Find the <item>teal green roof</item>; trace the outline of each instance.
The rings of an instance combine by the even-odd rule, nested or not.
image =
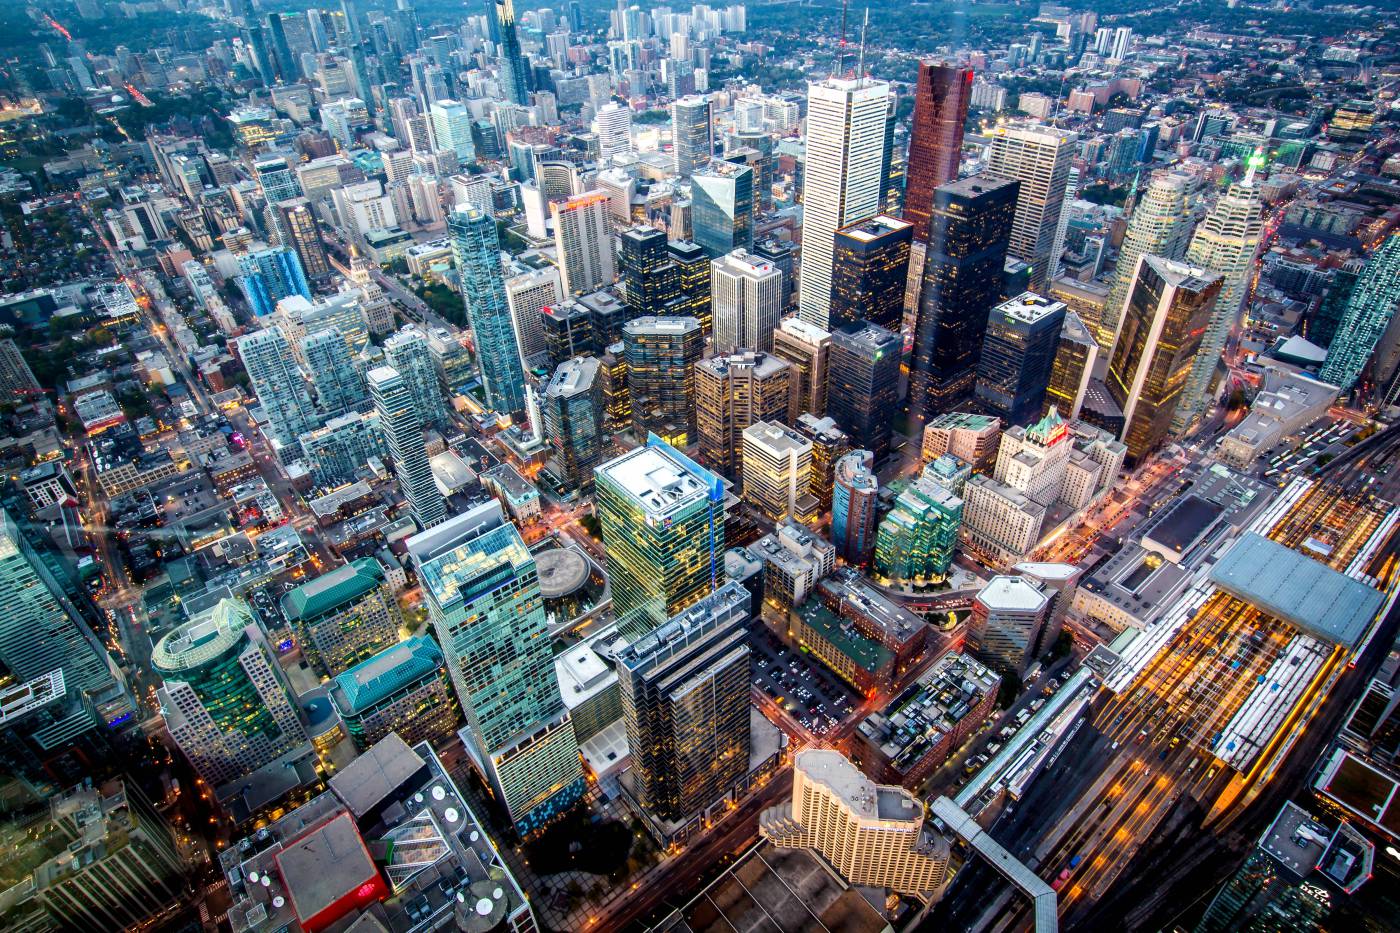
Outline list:
[[[372,707],[407,686],[423,679],[441,666],[444,656],[434,640],[426,636],[414,636],[362,662],[336,677],[330,695],[343,716],[354,716]]]
[[[313,619],[354,601],[383,584],[385,577],[381,564],[372,558],[361,558],[309,581],[285,594],[282,599],[282,608],[289,621],[295,622]]]
[[[886,646],[861,634],[849,621],[838,616],[819,602],[809,601],[800,611],[802,619],[809,628],[866,671],[876,673],[893,661],[894,655]]]

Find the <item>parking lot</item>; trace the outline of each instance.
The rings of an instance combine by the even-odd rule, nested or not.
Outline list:
[[[790,647],[765,626],[756,625],[751,642],[755,655],[752,674],[759,687],[815,737],[825,736],[855,709],[858,698],[854,691],[814,658]]]

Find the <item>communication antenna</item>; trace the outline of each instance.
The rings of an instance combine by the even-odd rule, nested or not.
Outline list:
[[[832,77],[842,76],[844,72],[844,57],[846,46],[847,15],[849,0],[842,0],[842,6],[839,35],[837,58],[833,68]]]
[[[861,31],[861,37],[858,61],[858,66],[856,74],[856,80],[858,87],[864,76],[864,66],[866,47],[866,35],[868,26],[869,14],[868,6],[866,6],[864,12],[864,19]]]

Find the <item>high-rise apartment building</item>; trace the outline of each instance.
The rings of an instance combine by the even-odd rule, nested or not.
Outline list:
[[[1152,177],[1141,199],[1132,211],[1114,272],[1114,277],[1104,308],[1104,317],[1097,325],[1096,330],[1101,346],[1111,351],[1116,340],[1137,269],[1137,258],[1148,254],[1169,259],[1180,259],[1186,247],[1192,220],[1189,198],[1196,181],[1184,172],[1159,172]]]
[[[611,163],[613,156],[632,152],[631,131],[632,122],[630,109],[612,100],[597,110],[591,127],[598,138],[599,161],[605,165]]]
[[[600,460],[603,447],[603,431],[604,403],[599,360],[595,357],[578,357],[566,361],[557,368],[544,389],[542,401],[544,432],[555,452],[556,473],[564,489],[591,492],[594,470]]]
[[[962,522],[963,500],[927,473],[931,467],[925,467],[925,474],[906,487],[896,499],[894,506],[881,522],[875,540],[875,567],[881,576],[905,585],[943,581],[951,566]]]
[[[338,417],[353,411],[367,411],[369,407],[369,394],[348,345],[338,328],[333,327],[302,338],[301,349],[311,376],[320,409],[328,419]]]
[[[247,776],[306,743],[306,734],[291,693],[262,627],[249,605],[240,599],[226,598],[162,637],[151,653],[151,667],[165,682],[156,692],[171,737],[203,780],[215,788]]]
[[[500,83],[506,99],[512,103],[523,107],[529,104],[528,86],[529,82],[529,65],[522,51],[518,36],[512,0],[495,0],[494,7],[496,27],[499,34],[498,55],[497,61],[500,71]]]
[[[742,349],[747,349],[767,352],[772,350],[775,331],[782,317],[783,309],[781,272],[769,262],[741,249],[716,258],[711,265],[711,300],[714,348],[717,353],[727,353]]]
[[[446,518],[445,500],[433,477],[422,428],[423,421],[410,386],[400,373],[390,366],[379,366],[367,372],[367,380],[377,416],[401,491],[407,500],[412,513],[423,528],[431,527]]]
[[[299,436],[318,426],[318,420],[287,340],[278,328],[267,328],[240,337],[237,342],[237,349],[268,422],[267,430],[275,442],[284,445],[294,444]]]
[[[966,117],[972,91],[973,73],[971,68],[923,60],[919,66],[915,93],[913,121],[909,147],[903,217],[914,226],[914,238],[921,242],[928,242],[935,188],[957,179]]]
[[[1146,254],[1140,257],[1108,370],[1107,386],[1110,396],[1122,411],[1125,428],[1121,440],[1128,446],[1127,457],[1131,463],[1139,463],[1168,436],[1173,415],[1205,333],[1222,280],[1215,272]]]
[[[311,291],[299,255],[287,245],[250,251],[238,258],[240,274],[237,281],[255,316],[263,317],[273,313],[279,300],[297,294],[310,301]]]
[[[889,86],[883,82],[835,77],[809,84],[806,148],[803,189],[802,266],[799,281],[799,308],[802,319],[824,329],[829,327],[835,233],[840,229],[880,213]]]
[[[1067,310],[1061,327],[1041,413],[1041,417],[1053,407],[1070,420],[1078,419],[1088,389],[1093,369],[1100,353],[1100,347],[1094,334],[1075,312]]]
[[[546,350],[541,318],[543,309],[561,303],[564,299],[561,277],[557,268],[552,265],[536,269],[529,269],[511,277],[504,282],[507,307],[510,316],[512,329],[522,361],[527,361]]]
[[[691,175],[692,237],[712,260],[738,249],[752,249],[754,237],[754,173],[749,166],[729,161],[713,160],[694,169]]]
[[[359,473],[366,470],[371,457],[383,458],[387,453],[377,417],[372,410],[369,414],[354,412],[328,419],[323,427],[299,436],[298,443],[304,460],[309,464],[313,481],[318,487],[335,487],[354,480]]]
[[[408,385],[413,397],[413,406],[424,424],[444,422],[446,418],[446,407],[435,363],[425,333],[415,325],[407,325],[384,341],[384,363],[395,369]]]
[[[741,351],[708,358],[697,364],[695,372],[697,429],[700,461],[725,476],[732,476],[741,468],[742,438],[746,428],[759,421],[782,420],[788,409],[792,367],[776,356],[752,351]]]
[[[832,335],[829,363],[828,413],[849,436],[854,445],[871,451],[877,461],[882,460],[890,449],[893,418],[898,405],[898,388],[902,343],[898,335],[876,325],[867,323],[837,330]]]
[[[596,501],[619,634],[634,642],[716,588],[725,546],[725,490],[723,481],[662,441],[650,439],[645,447],[635,449],[598,467],[595,472]]]
[[[324,675],[334,677],[397,643],[400,616],[397,603],[382,566],[375,558],[358,559],[322,574],[285,593],[281,601],[283,614],[290,624],[305,657]]]
[[[777,422],[759,421],[744,429],[742,436],[743,499],[774,522],[790,519],[805,523],[811,522],[817,515],[817,501],[811,493],[812,445],[799,431]]]
[[[583,794],[584,782],[573,725],[559,692],[535,561],[513,523],[506,520],[499,504],[494,501],[475,507],[409,539],[406,546],[418,572],[433,629],[447,659],[448,673],[468,724],[462,733],[468,755],[522,834],[534,832],[572,805]]]
[[[946,839],[924,824],[924,803],[900,786],[874,784],[846,757],[836,750],[808,749],[798,752],[794,760],[792,801],[767,809],[759,816],[759,835],[779,848],[814,848],[850,884],[890,889],[901,894],[925,896],[941,887],[946,875],[949,851]]]
[[[714,147],[712,129],[712,104],[709,95],[690,95],[674,100],[671,105],[671,116],[673,147],[673,164],[675,174],[683,178],[689,176],[698,168],[708,165],[713,157]]]
[[[835,235],[830,322],[831,329],[861,321],[868,321],[893,332],[899,332],[901,328],[913,230],[913,225],[885,214],[839,229]]]
[[[253,173],[266,202],[270,205],[301,197],[303,192],[295,174],[290,167],[286,158],[279,156],[256,159],[253,166]]]
[[[332,271],[322,238],[321,225],[307,198],[298,197],[274,203],[283,245],[294,249],[309,280],[323,282],[331,276]]]
[[[750,594],[740,584],[730,581],[619,651],[615,659],[629,746],[638,750],[631,756],[635,798],[646,811],[661,821],[680,822],[718,801],[748,772],[750,749],[750,650],[747,643],[753,611]]]
[[[517,314],[513,314],[501,269],[499,239],[494,219],[489,214],[470,208],[464,211],[455,211],[449,216],[448,227],[458,274],[461,280],[468,320],[475,335],[478,364],[488,404],[499,412],[516,413],[524,410],[525,404],[521,346],[517,344],[514,320],[529,321],[532,305],[543,296],[523,286],[518,292]],[[553,290],[553,281],[547,279],[543,284],[537,283],[542,290]]]
[[[1206,334],[1174,417],[1174,431],[1183,432],[1206,411],[1212,398],[1212,387],[1230,332],[1239,324],[1243,303],[1248,292],[1251,265],[1258,250],[1263,227],[1262,202],[1257,185],[1248,177],[1243,184],[1232,184],[1197,226],[1186,251],[1186,262],[1220,273],[1223,280]]]
[[[1024,424],[1039,417],[1056,354],[1059,336],[1065,315],[1065,304],[1026,292],[995,307],[989,315],[978,368],[977,397],[1007,424]]]
[[[679,446],[686,446],[696,434],[696,409],[695,370],[703,352],[704,342],[699,321],[692,317],[658,317],[646,316],[630,322],[623,327],[623,344],[628,372],[627,380],[634,433],[640,438],[652,432]]]
[[[791,395],[786,422],[794,425],[804,412],[819,417],[824,416],[827,405],[827,387],[831,334],[798,318],[787,318],[782,320],[773,334],[773,354],[789,363],[792,368]]]
[[[1009,247],[1009,253],[1031,266],[1029,290],[1043,293],[1047,286],[1051,254],[1067,187],[1070,162],[1076,153],[1078,138],[1075,132],[1039,125],[997,127],[994,133],[983,173],[992,178],[1012,179],[1021,182],[1016,197],[1016,207]]]
[[[875,547],[879,484],[875,473],[872,453],[865,450],[851,450],[835,461],[831,537],[838,557],[845,563],[860,567],[867,567]]]
[[[565,293],[575,295],[585,294],[611,284],[616,274],[607,193],[596,189],[549,203],[554,222],[555,242]]]
[[[1356,382],[1395,313],[1397,302],[1400,298],[1400,233],[1393,233],[1367,260],[1346,302],[1336,336],[1331,345],[1319,374],[1322,379],[1348,392]]]
[[[7,399],[25,398],[39,393],[41,389],[33,372],[14,340],[8,337],[0,339],[0,395]]]
[[[911,420],[920,423],[956,409],[974,396],[976,371],[989,311],[1000,301],[1003,269],[1014,221],[1019,182],[974,176],[940,186],[934,193],[916,323],[909,386],[909,409]]]

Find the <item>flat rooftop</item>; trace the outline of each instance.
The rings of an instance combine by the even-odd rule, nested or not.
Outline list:
[[[1154,543],[1174,553],[1183,553],[1204,536],[1225,511],[1224,506],[1201,498],[1195,495],[1186,495],[1170,504],[1143,537],[1144,546],[1149,547]]]
[[[992,316],[998,316],[1029,324],[1037,322],[1055,313],[1064,311],[1066,306],[1061,302],[1044,298],[1031,292],[1024,292],[1019,295],[996,306],[992,312]]]
[[[1283,808],[1260,840],[1259,847],[1296,878],[1300,880],[1313,870],[1324,850],[1331,831],[1314,819],[1302,808],[1290,801]]]
[[[1023,577],[996,576],[979,592],[975,598],[990,609],[996,611],[1014,611],[1035,612],[1044,607],[1049,599],[1042,591]]]
[[[597,468],[597,474],[617,488],[647,515],[661,517],[693,503],[705,500],[707,495],[707,479],[656,447],[642,447],[629,452]]]
[[[350,813],[343,811],[286,846],[274,861],[290,896],[297,918],[304,924],[361,887],[378,879],[378,869],[370,855]]]
[[[1211,568],[1210,579],[1213,584],[1264,612],[1328,643],[1354,647],[1364,635],[1384,600],[1382,593],[1315,560],[1253,532],[1248,532]]]

